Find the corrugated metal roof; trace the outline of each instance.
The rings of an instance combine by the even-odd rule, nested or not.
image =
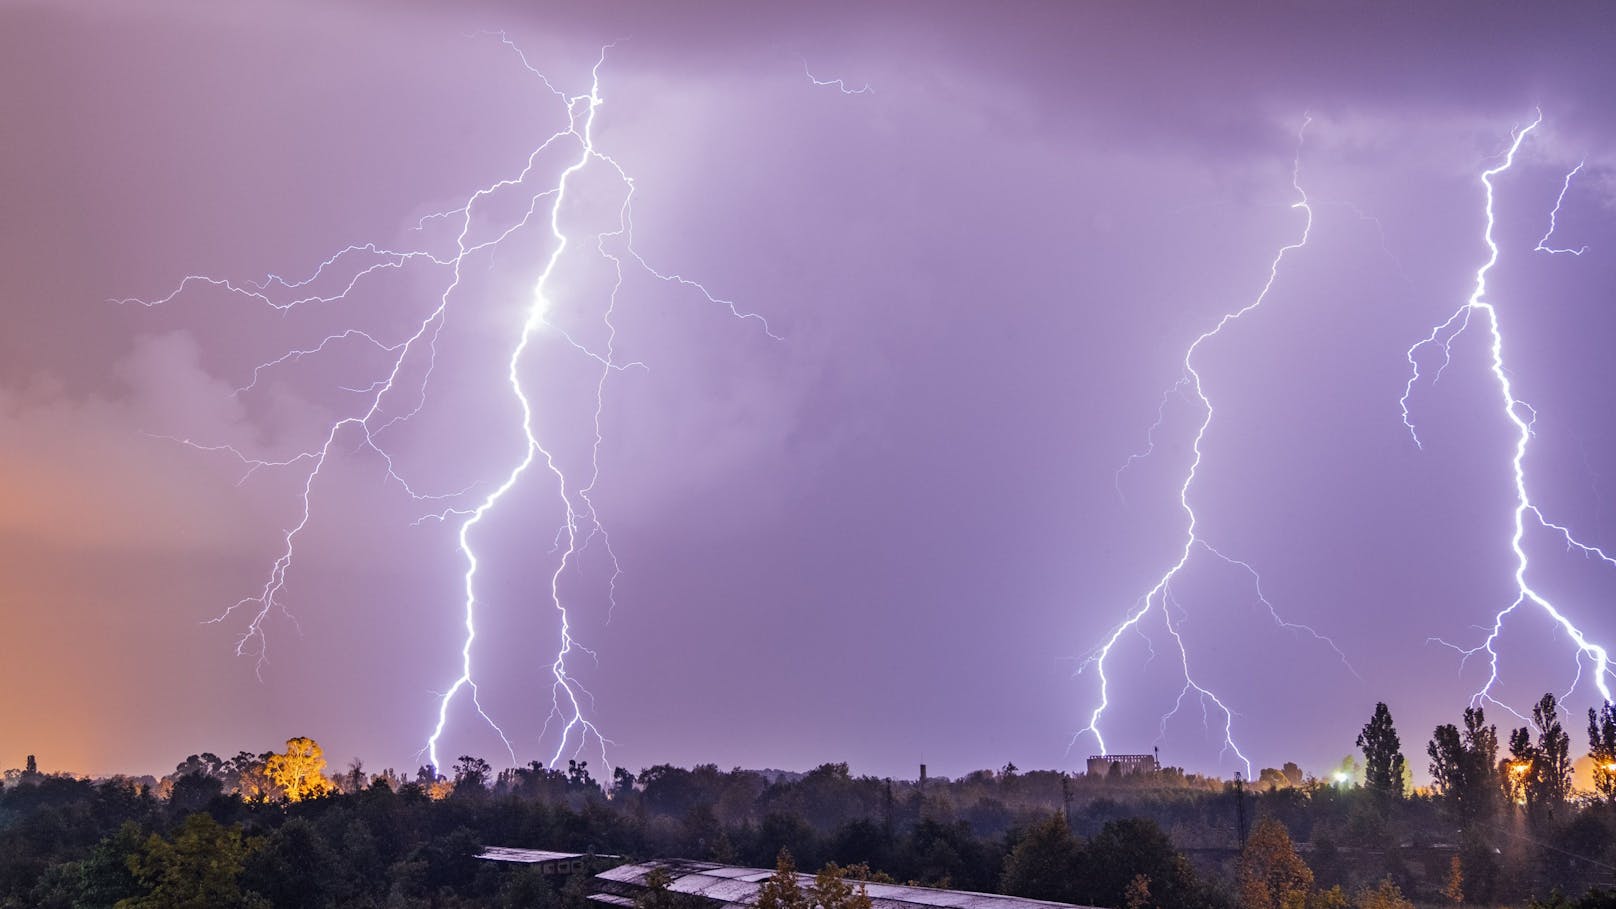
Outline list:
[[[620,866],[597,875],[598,880],[631,888],[643,888],[648,874],[659,867],[670,874],[669,891],[695,895],[719,901],[728,909],[754,906],[761,884],[774,873],[768,870],[680,860],[667,860]],[[937,907],[941,909],[1036,909],[1040,907],[1060,907],[1066,909],[1071,905],[1002,895],[869,882],[865,887],[874,909],[915,909],[919,907]],[[812,875],[798,874],[799,883],[805,887],[813,883]]]
[[[478,859],[529,864],[556,861],[570,861],[591,857],[586,854],[557,852],[507,847],[489,846],[476,856]]]

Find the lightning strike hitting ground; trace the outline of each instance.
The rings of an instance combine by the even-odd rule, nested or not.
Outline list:
[[[1480,174],[1485,197],[1483,242],[1489,253],[1475,273],[1472,294],[1458,309],[1406,352],[1412,371],[1400,403],[1405,424],[1416,446],[1423,446],[1410,417],[1409,400],[1421,376],[1418,360],[1423,350],[1433,346],[1441,349],[1441,365],[1432,381],[1451,363],[1453,343],[1478,316],[1484,322],[1489,341],[1489,368],[1499,394],[1500,410],[1516,431],[1511,465],[1515,502],[1510,547],[1514,557],[1516,590],[1513,600],[1495,614],[1483,642],[1467,649],[1436,637],[1430,640],[1452,648],[1461,654],[1461,669],[1471,656],[1486,654],[1490,672],[1485,682],[1472,696],[1472,704],[1493,703],[1526,721],[1526,717],[1493,695],[1499,679],[1499,643],[1506,619],[1528,602],[1538,607],[1570,639],[1574,647],[1574,674],[1567,696],[1581,683],[1585,662],[1593,669],[1595,685],[1605,701],[1611,701],[1612,668],[1607,648],[1588,639],[1572,620],[1530,584],[1526,538],[1529,529],[1542,530],[1568,548],[1616,567],[1616,560],[1599,548],[1581,543],[1566,526],[1549,520],[1531,498],[1525,463],[1538,414],[1515,395],[1504,357],[1504,339],[1499,310],[1486,297],[1488,275],[1501,256],[1495,237],[1495,177],[1509,170],[1528,135],[1544,121],[1541,110],[1531,123],[1515,132],[1502,162]],[[1581,167],[1580,163],[1567,177],[1555,206],[1556,213],[1572,177]],[[1536,249],[1554,252],[1544,247],[1555,225],[1552,213],[1549,230]]]
[[[1291,207],[1303,211],[1305,218],[1299,239],[1282,247],[1271,261],[1268,278],[1256,297],[1241,308],[1224,314],[1214,327],[1198,336],[1187,349],[1182,362],[1183,374],[1165,392],[1154,423],[1148,431],[1146,448],[1130,457],[1118,472],[1118,479],[1130,464],[1153,453],[1168,399],[1176,395],[1192,401],[1204,412],[1193,439],[1191,464],[1179,490],[1179,503],[1187,519],[1184,544],[1178,558],[1142,597],[1127,616],[1078,668],[1080,673],[1091,665],[1100,679],[1099,702],[1090,715],[1089,722],[1072,740],[1073,745],[1085,734],[1092,735],[1102,752],[1108,750],[1099,725],[1110,702],[1111,679],[1107,673],[1107,660],[1118,641],[1130,630],[1143,633],[1143,622],[1155,611],[1174,644],[1184,684],[1171,710],[1161,718],[1161,733],[1164,737],[1168,721],[1176,715],[1192,692],[1203,711],[1203,724],[1210,728],[1212,710],[1221,715],[1222,757],[1232,753],[1251,777],[1251,761],[1237,744],[1234,732],[1235,711],[1218,695],[1195,679],[1188,647],[1174,618],[1174,610],[1183,611],[1172,584],[1198,550],[1245,572],[1251,578],[1258,603],[1265,607],[1274,621],[1282,628],[1303,633],[1328,646],[1356,676],[1342,652],[1327,638],[1307,626],[1285,621],[1262,592],[1260,575],[1249,563],[1230,557],[1206,541],[1199,533],[1199,519],[1190,499],[1201,466],[1203,441],[1214,417],[1213,405],[1193,361],[1200,346],[1221,334],[1224,328],[1261,306],[1273,288],[1285,256],[1306,246],[1313,222],[1313,210],[1299,181],[1301,144],[1310,118],[1305,118],[1297,136],[1297,154],[1292,167],[1292,187],[1299,199]]]
[[[609,566],[605,595],[610,613],[621,568],[593,499],[600,477],[601,419],[608,376],[645,364],[617,361],[614,315],[626,260],[661,282],[694,291],[740,320],[756,321],[767,336],[778,340],[764,319],[681,275],[656,270],[634,247],[632,208],[635,184],[621,165],[595,144],[596,117],[602,105],[601,71],[611,46],[604,47],[591,70],[588,92],[569,96],[551,83],[504,33],[491,32],[562,105],[566,124],[529,153],[519,172],[479,188],[455,208],[422,217],[415,231],[443,222],[457,227],[452,251],[395,250],[369,243],[349,246],[319,263],[308,277],[292,282],[272,274],[261,282],[240,283],[203,275],[186,276],[170,294],[154,300],[118,300],[158,307],[194,288],[215,288],[284,312],[300,307],[343,303],[369,275],[418,264],[446,272],[447,280],[432,309],[401,337],[351,326],[253,367],[236,395],[251,393],[264,374],[356,344],[384,353],[386,361],[367,386],[335,386],[359,402],[321,431],[321,444],[282,459],[254,456],[233,445],[175,438],[189,448],[231,456],[244,466],[241,484],[262,470],[298,470],[298,518],[282,530],[282,546],[262,586],[209,621],[222,624],[244,611],[249,617],[236,643],[236,654],[253,656],[260,679],[269,654],[266,623],[277,612],[291,619],[284,599],[299,540],[314,517],[321,474],[344,437],[379,459],[385,477],[416,502],[444,502],[420,521],[458,522],[456,540],[463,563],[464,633],[457,675],[439,697],[434,724],[423,749],[434,768],[442,768],[439,750],[458,697],[465,692],[475,713],[498,734],[515,763],[516,744],[482,706],[474,661],[479,606],[477,537],[484,520],[539,464],[549,474],[563,517],[551,555],[558,556],[549,578],[548,600],[557,617],[559,644],[550,664],[550,709],[538,734],[541,745],[557,727],[550,766],[595,742],[609,771],[608,740],[592,720],[593,698],[569,667],[577,653],[595,656],[577,640],[561,586],[586,549],[598,541]],[[509,470],[475,503],[461,504],[471,489],[441,494],[423,493],[399,474],[382,436],[422,411],[436,364],[437,345],[452,305],[468,306],[457,293],[469,258],[494,250],[538,219],[546,223],[548,252],[507,355],[505,377],[519,412],[523,448]],[[603,308],[605,348],[595,351],[551,320],[564,253],[576,242],[562,224],[562,210],[578,174],[600,168],[621,187],[614,228],[595,236],[595,251],[616,273]],[[594,386],[592,435],[588,476],[571,477],[534,427],[535,404],[522,372],[534,340],[542,332],[555,336],[599,368]],[[495,197],[526,192],[526,210],[488,239],[471,242],[474,219]],[[335,293],[315,294],[307,288],[342,268],[351,268]],[[539,169],[558,156],[565,166],[549,185],[537,186]],[[422,375],[417,383],[405,378],[413,370]]]

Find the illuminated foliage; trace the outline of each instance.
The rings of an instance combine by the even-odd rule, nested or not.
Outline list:
[[[1445,881],[1442,893],[1445,900],[1456,905],[1464,904],[1465,900],[1464,889],[1463,863],[1459,855],[1451,856],[1449,871]]]
[[[1152,902],[1149,884],[1150,880],[1148,876],[1143,874],[1138,874],[1129,882],[1125,895],[1125,903],[1126,909],[1150,909]]]
[[[1388,878],[1380,881],[1375,887],[1362,890],[1357,894],[1354,902],[1357,909],[1414,909],[1414,905],[1402,893],[1396,884]]]
[[[265,762],[265,772],[270,780],[288,801],[296,802],[329,794],[335,789],[334,785],[324,774],[326,761],[318,744],[308,737],[297,737],[287,740],[285,753],[271,754]]]
[[[1241,909],[1304,909],[1313,887],[1314,874],[1297,853],[1285,825],[1272,818],[1264,818],[1257,823],[1240,858],[1238,878]]]
[[[817,873],[811,894],[812,904],[820,909],[871,909],[872,904],[865,883],[859,881],[856,885],[848,880],[848,870],[830,862]]]
[[[1598,711],[1591,707],[1588,712],[1588,733],[1590,753],[1593,763],[1593,778],[1595,793],[1607,802],[1616,803],[1616,707],[1607,701]]]
[[[1536,742],[1532,740],[1530,728],[1524,727],[1513,730],[1510,739],[1511,759],[1505,765],[1505,789],[1511,800],[1524,805],[1529,819],[1536,823],[1552,819],[1558,809],[1565,805],[1571,792],[1571,764],[1569,736],[1564,730],[1559,720],[1557,699],[1549,692],[1532,709],[1532,722],[1539,731]]]

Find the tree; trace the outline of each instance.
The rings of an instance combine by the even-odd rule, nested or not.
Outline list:
[[[1030,828],[1022,837],[1005,861],[1001,884],[1003,892],[1017,896],[1061,902],[1072,902],[1081,858],[1081,847],[1073,836],[1066,818],[1057,813]]]
[[[1456,800],[1461,789],[1464,777],[1464,751],[1457,727],[1452,724],[1442,724],[1435,728],[1427,749],[1430,760],[1429,768],[1432,778],[1433,789],[1439,796]]]
[[[775,872],[760,886],[755,909],[812,909],[812,903],[805,897],[799,884],[794,862],[790,852],[782,848],[777,857]]]
[[[1390,878],[1384,878],[1374,888],[1360,890],[1353,903],[1359,909],[1414,909],[1414,905],[1402,893],[1400,889]]]
[[[1588,712],[1588,732],[1590,755],[1593,761],[1593,779],[1595,792],[1608,803],[1616,804],[1616,707],[1607,701],[1597,710],[1591,707]]]
[[[278,798],[280,793],[265,769],[273,751],[258,756],[242,750],[233,758],[223,763],[221,771],[226,790],[238,793],[245,800],[251,802],[263,802]]]
[[[328,794],[336,787],[323,775],[326,763],[321,749],[315,741],[306,737],[297,737],[287,740],[285,753],[270,755],[265,764],[266,774],[287,800],[295,802]]]
[[[1155,902],[1172,906],[1193,904],[1201,888],[1188,861],[1175,850],[1170,839],[1155,822],[1147,818],[1122,818],[1107,822],[1089,842],[1084,852],[1082,878],[1086,886],[1079,888],[1075,902],[1111,906],[1125,903],[1130,882],[1137,877],[1146,877]]]
[[[867,891],[867,885],[861,880],[855,885],[848,880],[848,871],[833,862],[827,864],[816,874],[811,893],[811,904],[818,909],[872,909],[872,903]],[[868,876],[868,867],[862,867],[861,871]]]
[[[1280,771],[1282,775],[1292,787],[1299,787],[1304,783],[1305,776],[1302,770],[1295,762],[1287,761],[1283,765]]]
[[[1535,789],[1530,785],[1530,776],[1536,763],[1537,753],[1528,728],[1523,727],[1512,730],[1509,739],[1510,757],[1500,764],[1500,779],[1501,787],[1508,802],[1526,806],[1529,812],[1533,807]]]
[[[1556,699],[1552,693],[1546,693],[1532,711],[1533,720],[1539,731],[1538,741],[1539,769],[1531,776],[1539,791],[1538,801],[1551,816],[1557,808],[1563,807],[1571,794],[1572,765],[1569,734],[1562,728]]]
[[[142,850],[145,838],[137,824],[126,820],[116,832],[98,842],[85,859],[56,865],[47,869],[33,890],[30,904],[49,908],[111,907],[122,900],[133,899],[141,894],[142,890],[130,869],[130,859]]]
[[[217,778],[202,772],[190,772],[173,779],[169,792],[170,811],[174,817],[182,817],[206,808],[212,799],[220,795],[223,789],[223,783]]]
[[[1465,903],[1463,865],[1460,855],[1453,855],[1450,860],[1449,872],[1445,879],[1442,895],[1448,902],[1458,905]]]
[[[1525,805],[1528,818],[1536,823],[1552,820],[1557,810],[1564,806],[1570,796],[1572,767],[1570,755],[1569,736],[1564,730],[1559,719],[1557,701],[1552,693],[1547,693],[1532,709],[1532,721],[1539,731],[1535,745],[1529,728],[1523,726],[1513,731],[1510,738],[1511,759],[1506,766],[1505,791],[1510,798]]]
[[[453,766],[455,794],[463,796],[483,792],[492,774],[492,767],[486,760],[468,755],[461,755]]]
[[[588,770],[588,761],[569,760],[566,775],[568,788],[577,791],[584,791],[599,792],[599,786],[593,779]]]
[[[336,904],[349,895],[347,878],[350,866],[308,820],[295,816],[257,843],[253,853],[246,860],[243,878],[245,885],[278,907],[324,906]]]
[[[1138,874],[1130,882],[1125,892],[1124,906],[1128,909],[1150,909],[1152,902],[1152,896],[1150,890],[1150,878],[1143,874]]]
[[[1288,788],[1292,785],[1289,780],[1278,768],[1261,768],[1254,787],[1260,790],[1271,790]]]
[[[700,909],[707,902],[698,896],[671,891],[672,875],[665,867],[655,867],[647,873],[645,880],[645,891],[634,899],[635,909]]]
[[[1272,818],[1264,818],[1257,823],[1239,860],[1238,879],[1239,905],[1244,909],[1304,909],[1312,889],[1314,878],[1312,871],[1299,856],[1284,825]]]
[[[1339,787],[1344,787],[1361,777],[1361,769],[1357,757],[1351,754],[1343,755],[1340,762],[1331,769],[1327,778],[1330,783]]]
[[[176,766],[173,776],[177,778],[190,774],[200,774],[219,779],[223,782],[226,763],[213,753],[203,752],[204,753],[190,755],[182,762]]]
[[[1382,702],[1377,704],[1374,713],[1357,738],[1356,744],[1363,752],[1365,759],[1365,787],[1385,798],[1398,799],[1403,798],[1405,759],[1400,750],[1400,741],[1387,705]]]
[[[775,872],[760,886],[755,909],[872,909],[866,885],[861,879],[856,885],[849,881],[849,871],[856,871],[868,876],[868,867],[845,869],[830,862],[820,870],[809,887],[805,889],[800,884],[790,852],[782,848],[777,859]]]
[[[142,896],[118,901],[118,909],[223,909],[245,905],[245,899],[238,882],[249,852],[238,827],[222,827],[204,812],[188,816],[170,843],[153,833],[138,852],[128,858],[129,868],[146,893]]]
[[[1497,727],[1486,725],[1482,708],[1467,708],[1464,712],[1462,731],[1452,724],[1438,725],[1427,748],[1434,788],[1451,816],[1465,830],[1490,819],[1495,812],[1499,788]]]
[[[635,792],[635,775],[622,766],[614,768],[613,775],[613,784],[611,790],[611,798],[616,799],[625,797]]]
[[[553,887],[538,866],[528,866],[506,872],[491,905],[496,909],[560,909],[561,904]],[[664,909],[648,903],[645,894],[634,899],[634,905],[643,909]],[[588,905],[580,900],[581,904]],[[663,894],[667,895],[665,888]]]

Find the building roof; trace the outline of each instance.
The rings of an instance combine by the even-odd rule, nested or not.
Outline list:
[[[719,902],[726,909],[755,906],[760,887],[774,872],[768,870],[680,860],[667,860],[620,866],[597,875],[600,881],[637,888],[644,887],[647,875],[660,867],[672,876],[668,886],[672,892],[696,895]],[[1010,909],[1069,908],[1071,904],[1059,903],[993,894],[869,882],[865,887],[874,909]],[[799,883],[806,887],[813,883],[812,875],[798,874]],[[615,899],[610,904],[621,905]]]
[[[507,847],[489,846],[475,857],[484,860],[530,864],[557,861],[567,861],[592,857],[588,854],[557,852]],[[616,856],[604,856],[610,858],[616,858]]]

